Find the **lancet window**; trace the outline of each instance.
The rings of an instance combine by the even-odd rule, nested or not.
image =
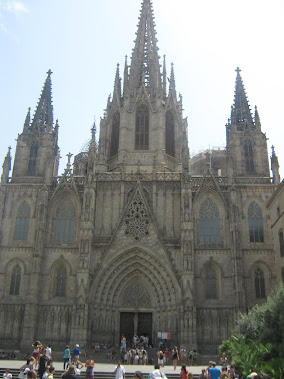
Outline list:
[[[217,299],[217,275],[215,269],[212,267],[211,267],[207,269],[206,274],[206,299]]]
[[[167,111],[166,114],[166,154],[170,155],[174,157],[175,155],[175,136],[174,131],[175,133],[174,124],[174,117],[171,111]]]
[[[282,267],[281,272],[282,282],[284,285],[284,267]]]
[[[63,266],[62,266],[57,270],[56,275],[56,281],[55,296],[65,297],[66,295],[66,291],[67,273],[66,268]]]
[[[246,140],[244,146],[245,163],[246,171],[247,173],[252,174],[254,173],[254,169],[253,152],[252,143],[250,140]]]
[[[200,208],[199,215],[199,238],[200,244],[217,244],[221,242],[220,229],[220,221],[218,208],[214,201],[209,198],[202,203]]]
[[[149,111],[148,107],[144,104],[143,104],[138,107],[138,108],[136,112],[136,118],[135,139],[135,149],[138,150],[148,150],[149,148]]]
[[[256,298],[265,298],[265,280],[263,271],[259,268],[258,267],[255,271],[254,277],[255,281],[255,294]]]
[[[264,242],[263,223],[263,217],[261,207],[255,202],[253,202],[249,205],[248,210],[249,234],[250,242]]]
[[[14,240],[27,240],[28,236],[31,211],[29,204],[25,200],[19,207],[17,211],[16,222],[14,234]]]
[[[120,120],[120,116],[119,112],[117,112],[113,115],[112,120],[111,139],[110,153],[110,157],[114,156],[118,154],[119,142],[119,138]]]
[[[67,243],[72,243],[74,238],[75,218],[76,213],[74,204],[70,199],[66,199],[60,203],[56,211],[55,223],[54,238],[54,242]]]
[[[31,176],[34,176],[36,173],[36,163],[38,155],[38,145],[37,143],[33,143],[30,149],[30,152],[28,166],[28,170],[27,174]]]
[[[12,272],[10,286],[10,295],[19,295],[20,286],[21,280],[21,267],[18,265],[17,265],[13,268]]]

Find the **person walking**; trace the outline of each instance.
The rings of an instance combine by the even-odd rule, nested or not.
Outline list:
[[[86,372],[86,379],[94,379],[94,368],[95,364],[91,357],[92,356],[89,356],[87,361],[85,362]]]
[[[71,360],[71,354],[69,345],[66,345],[65,348],[63,357],[64,361],[63,370],[64,368],[64,370],[68,368]]]
[[[173,362],[174,370],[176,370],[177,362],[179,359],[179,353],[176,345],[172,351],[172,358]]]
[[[212,362],[212,367],[209,369],[208,374],[208,379],[216,379],[220,378],[220,374],[221,372],[219,368],[217,367],[216,366],[216,362]]]

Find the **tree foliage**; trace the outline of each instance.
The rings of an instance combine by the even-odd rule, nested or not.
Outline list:
[[[244,378],[249,374],[250,369],[254,368],[259,372],[264,372],[270,375],[274,379],[281,378],[281,373],[284,367],[284,287],[282,284],[278,289],[272,293],[264,304],[256,306],[246,314],[242,314],[238,320],[235,334],[229,340],[223,341],[219,348],[220,355],[223,351],[235,365],[238,370]]]

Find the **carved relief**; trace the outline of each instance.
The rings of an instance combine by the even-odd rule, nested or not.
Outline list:
[[[125,234],[133,236],[137,242],[143,236],[149,235],[149,229],[148,231],[149,221],[149,216],[147,212],[146,208],[144,204],[139,190],[137,190],[134,196],[128,212],[125,218],[126,229],[125,230]]]
[[[142,306],[151,306],[151,301],[149,293],[146,290],[143,284],[139,281],[135,281],[128,287],[124,293],[122,303],[123,306],[137,307]]]

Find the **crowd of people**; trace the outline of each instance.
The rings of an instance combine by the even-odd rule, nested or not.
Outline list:
[[[172,364],[175,371],[176,369],[179,361],[181,366],[179,375],[181,379],[193,379],[193,375],[187,367],[197,364],[198,355],[195,350],[188,350],[185,346],[181,346],[180,350],[175,346],[171,349],[161,341],[157,352],[156,363],[152,372],[145,378],[141,371],[136,371],[134,375],[134,379],[148,379],[162,378],[167,379],[166,375],[163,371],[163,367],[168,364]],[[55,368],[52,364],[52,345],[43,346],[40,341],[35,341],[32,345],[33,351],[31,356],[27,355],[27,361],[21,368],[17,379],[54,379]],[[85,363],[80,362],[80,350],[77,344],[73,350],[66,344],[63,356],[63,370],[62,379],[80,379],[81,370],[85,368],[84,379],[94,379],[94,370],[95,364],[93,360],[85,349],[83,355],[86,359]],[[122,364],[132,365],[145,365],[149,363],[147,350],[145,341],[140,340],[136,343],[132,340],[131,348],[127,349],[126,338],[122,336],[121,341],[120,352],[122,359],[118,361],[113,372],[115,379],[125,379],[125,369]],[[234,379],[239,378],[233,365],[229,363],[225,353],[223,353],[219,362],[220,369],[215,362],[210,361],[207,367],[202,369],[198,379]],[[258,373],[253,368],[246,379],[272,379],[267,375],[262,373]],[[12,379],[12,375],[8,368],[3,375],[3,379]],[[117,359],[116,355],[111,354],[110,360]],[[284,379],[284,369],[283,371],[282,379]]]

